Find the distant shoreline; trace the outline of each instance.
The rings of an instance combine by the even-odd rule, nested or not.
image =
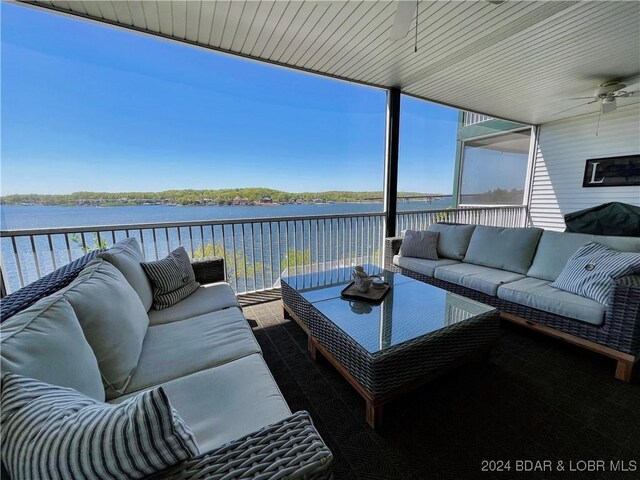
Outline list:
[[[19,194],[0,196],[0,205],[45,206],[92,206],[96,207],[109,206],[263,206],[327,204],[336,203],[383,203],[383,191],[335,191],[295,193],[263,188],[238,188],[236,189],[202,190],[170,190],[158,192],[76,192],[69,194]],[[450,197],[450,194],[410,192],[398,192],[398,198],[429,201]]]
[[[84,203],[80,204],[58,203],[34,203],[0,202],[1,207],[10,206],[43,207],[51,206],[52,207],[89,207],[100,208],[123,207],[213,207],[242,206],[275,207],[297,205],[319,205],[317,206],[329,205],[338,203],[343,204],[372,204],[383,203],[382,200],[367,200],[357,201],[344,201],[285,203],[273,202],[269,203],[253,202],[233,204],[234,203],[202,203],[194,204],[156,203],[152,204],[128,203]]]

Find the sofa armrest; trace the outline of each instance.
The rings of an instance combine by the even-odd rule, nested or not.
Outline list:
[[[606,315],[606,320],[611,335],[615,338],[615,342],[611,347],[623,351],[628,352],[634,355],[640,354],[640,274],[624,276],[614,281],[614,285],[609,297],[608,308]]]
[[[202,284],[207,284],[221,281],[225,281],[226,277],[225,272],[224,258],[215,256],[217,257],[209,257],[202,259],[192,260],[192,266],[194,270],[196,281]]]
[[[393,262],[393,257],[399,254],[400,249],[403,239],[402,237],[386,237],[385,240],[384,250],[385,262],[385,268],[391,269]]]
[[[307,412],[299,411],[279,422],[208,452],[166,470],[149,478],[158,479],[225,479],[230,478],[237,479],[276,478],[289,480],[306,479],[330,479],[332,475],[332,466],[333,456],[316,430]]]

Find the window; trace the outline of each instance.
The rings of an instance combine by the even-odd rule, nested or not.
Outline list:
[[[460,197],[460,205],[523,205],[531,138],[531,129],[521,130],[472,140],[465,141],[463,145],[463,152]]]
[[[402,95],[401,103],[398,187],[398,211],[404,212],[433,209],[437,210],[452,207],[452,189],[454,177],[456,154],[456,133],[459,113],[457,109]]]

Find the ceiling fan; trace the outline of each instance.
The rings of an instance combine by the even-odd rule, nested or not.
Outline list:
[[[577,108],[592,104],[599,103],[600,105],[600,114],[606,114],[615,111],[617,107],[617,99],[631,97],[637,95],[640,91],[626,91],[627,84],[623,83],[620,81],[608,81],[599,86],[591,97],[577,97],[569,99],[571,100],[591,100],[591,101],[570,107],[570,108],[554,113],[555,115]]]
[[[403,0],[397,2],[397,6],[394,18],[394,21],[392,29],[390,33],[390,39],[393,41],[398,41],[403,39],[408,35],[411,25],[411,21],[413,18],[418,6],[418,2],[414,0]]]
[[[406,38],[412,25],[412,20],[415,19],[415,24],[417,29],[418,17],[417,12],[420,0],[398,0],[392,29],[390,33],[390,41],[399,41]],[[505,2],[507,0],[483,0],[494,5],[498,5]],[[415,18],[414,13],[416,13]]]

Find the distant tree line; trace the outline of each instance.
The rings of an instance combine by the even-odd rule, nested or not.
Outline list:
[[[498,188],[485,192],[474,194],[461,194],[461,202],[466,204],[468,203],[490,205],[504,205],[521,204],[524,196],[524,190],[515,188],[509,190],[505,189]]]
[[[271,201],[275,203],[287,203],[299,201],[307,203],[319,200],[326,202],[356,202],[374,198],[382,198],[382,191],[367,191],[363,192],[341,191],[314,192],[294,193],[265,188],[237,188],[235,189],[201,190],[170,190],[159,192],[90,192],[84,191],[67,194],[48,195],[42,194],[14,194],[0,197],[0,203],[5,205],[18,204],[51,205],[91,205],[95,204],[106,205],[130,205],[152,203],[191,205],[222,204],[231,204],[239,199],[250,202]],[[421,195],[414,192],[403,192],[398,195]]]

